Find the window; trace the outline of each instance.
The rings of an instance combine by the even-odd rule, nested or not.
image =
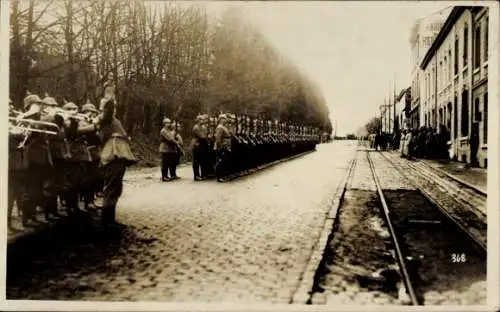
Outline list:
[[[463,53],[463,67],[466,67],[468,64],[468,26],[469,25],[465,24],[464,29],[464,34]]]
[[[458,64],[459,48],[459,44],[458,37],[455,38],[454,55],[454,75],[457,75],[458,73]]]
[[[485,62],[488,61],[488,34],[489,24],[489,20],[490,19],[486,18],[485,33],[485,38],[484,42],[485,46],[485,51],[484,56]]]
[[[475,36],[474,41],[475,39],[474,50],[474,69],[476,69],[480,67],[481,63],[481,25],[479,25],[475,30]]]
[[[483,104],[484,104],[483,115],[483,143],[486,144],[487,144],[488,129],[488,95],[487,91],[484,95]]]
[[[474,110],[473,114],[474,118],[474,121],[480,121],[480,115],[478,114],[482,113],[480,111],[480,100],[479,98],[475,98],[474,105]]]
[[[451,47],[448,51],[448,63],[449,61],[448,69],[448,73],[449,81],[453,80],[452,79],[452,60]]]
[[[452,112],[452,106],[451,102],[448,102],[447,117],[447,121],[446,125],[448,132],[452,133],[451,132],[451,128]]]
[[[446,82],[450,81],[448,79],[448,73],[447,56],[444,56],[443,74],[443,80]]]
[[[458,107],[458,100],[456,96],[454,98],[453,116],[454,121],[453,126],[454,126],[453,131],[453,138],[455,139],[459,136],[457,135],[458,131],[458,113],[457,115]]]
[[[442,80],[443,74],[443,65],[442,60],[439,65],[439,68],[437,81],[439,86],[439,90],[441,90],[443,83],[443,78]]]
[[[469,125],[469,118],[468,95],[468,91],[463,91],[462,93],[461,118],[461,133],[462,137],[463,137],[468,135]]]

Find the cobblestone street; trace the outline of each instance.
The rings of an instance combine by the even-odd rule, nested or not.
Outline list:
[[[179,167],[180,180],[169,183],[161,183],[159,169],[146,169],[126,174],[125,190],[118,207],[118,220],[128,226],[120,240],[106,245],[95,245],[88,238],[58,249],[61,238],[57,235],[47,238],[53,248],[44,254],[31,254],[32,260],[14,273],[8,272],[7,299],[112,300],[202,301],[216,302],[227,301],[260,301],[268,303],[288,303],[297,291],[303,274],[322,229],[335,191],[345,176],[349,161],[354,155],[358,143],[351,141],[339,141],[317,146],[317,151],[294,160],[280,164],[225,184],[212,181],[196,182],[192,179],[190,167]]]

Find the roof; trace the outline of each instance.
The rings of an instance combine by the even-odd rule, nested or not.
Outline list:
[[[421,69],[425,70],[427,66],[437,50],[441,45],[448,34],[458,19],[466,9],[473,8],[470,6],[455,6],[450,13],[442,27],[440,31],[437,35],[432,44],[425,55],[420,66]]]
[[[408,87],[400,91],[399,95],[396,97],[396,101],[398,101],[399,102],[404,95],[409,91],[410,91],[411,87],[412,86]]]

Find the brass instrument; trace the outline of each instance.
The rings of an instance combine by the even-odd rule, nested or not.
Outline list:
[[[28,119],[21,119],[13,117],[9,117],[9,133],[12,134],[24,135],[24,139],[18,146],[18,148],[23,148],[31,134],[32,133],[39,133],[56,136],[59,134],[59,128],[57,124],[49,122],[39,121]],[[38,129],[39,126],[49,127],[53,130]]]
[[[91,119],[86,114],[80,113],[74,113],[70,111],[68,111],[58,107],[54,107],[54,108],[47,109],[49,113],[61,116],[66,121],[72,119],[80,121],[85,121],[90,123]]]

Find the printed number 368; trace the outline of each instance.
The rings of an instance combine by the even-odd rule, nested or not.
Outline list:
[[[453,259],[451,259],[453,263],[462,263],[466,262],[466,258],[465,254],[461,253],[463,254],[454,254],[450,255],[452,256],[451,258]]]

